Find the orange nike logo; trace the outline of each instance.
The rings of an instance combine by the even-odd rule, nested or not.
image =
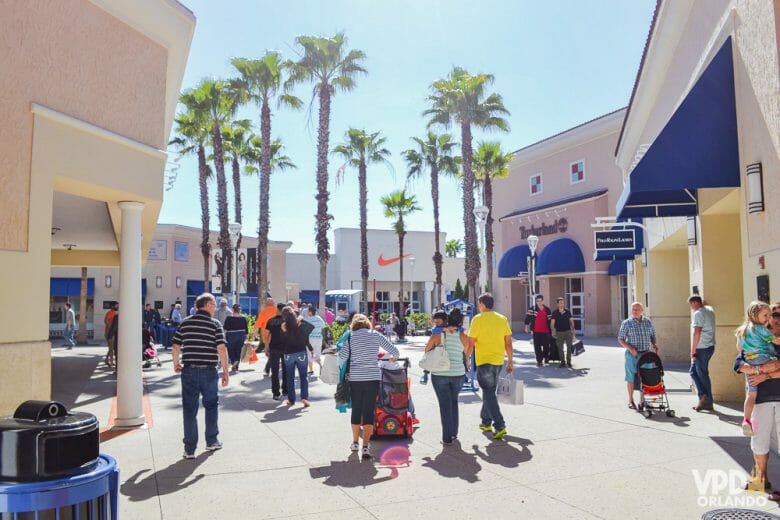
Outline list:
[[[382,253],[380,255],[377,262],[379,266],[387,266],[399,261],[402,257],[398,256],[399,257],[394,257],[387,259],[383,258],[383,257]],[[410,252],[409,254],[407,254],[403,255],[403,259],[404,258],[412,256]]]

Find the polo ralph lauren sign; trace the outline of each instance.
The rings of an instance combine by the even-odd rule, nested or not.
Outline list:
[[[561,233],[565,233],[568,228],[568,222],[566,218],[559,218],[549,225],[545,224],[544,222],[537,226],[533,225],[529,227],[524,226],[518,227],[521,234],[521,239],[526,239],[532,235],[540,236]]]
[[[625,230],[594,231],[595,243],[595,249],[598,251],[631,251],[636,249],[636,237],[634,229],[623,229]]]

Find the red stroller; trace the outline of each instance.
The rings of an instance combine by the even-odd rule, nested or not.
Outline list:
[[[654,352],[648,351],[641,354],[637,361],[637,366],[638,378],[640,383],[641,401],[636,409],[648,419],[652,416],[653,411],[664,411],[668,417],[675,417],[675,411],[670,408],[668,397],[663,380],[664,372],[660,357]]]
[[[410,363],[408,358],[399,358],[397,363],[390,363],[389,360],[380,359],[380,386],[375,415],[375,435],[382,435],[411,437],[414,431],[414,420],[410,408],[410,381],[407,372]]]

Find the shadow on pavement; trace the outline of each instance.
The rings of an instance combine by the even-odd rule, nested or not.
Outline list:
[[[480,480],[478,474],[482,468],[478,463],[476,454],[467,452],[462,449],[460,442],[456,440],[452,445],[445,448],[437,455],[433,458],[429,457],[424,457],[422,466],[430,468],[437,472],[441,476],[447,478],[458,478],[471,483],[476,482]]]
[[[95,380],[90,379],[103,358],[99,355],[86,355],[78,353],[79,347],[75,347],[67,356],[51,356],[51,392],[52,398],[64,404],[67,409],[74,408],[113,397],[115,393],[115,381],[95,385]],[[99,394],[79,403],[79,398],[91,382]]]
[[[167,494],[171,494],[185,489],[204,478],[205,474],[198,474],[194,478],[187,480],[206,459],[211,456],[213,452],[205,452],[192,459],[188,460],[182,459],[159,471],[152,473],[141,479],[141,475],[151,470],[140,470],[130,477],[127,481],[120,485],[120,493],[131,501],[138,502]],[[164,485],[161,485],[160,479],[165,479]]]
[[[534,457],[528,447],[534,443],[527,439],[507,435],[500,441],[496,441],[486,446],[484,453],[477,444],[472,445],[473,452],[478,458],[489,464],[494,464],[503,466],[509,468],[514,468],[525,462],[530,460]],[[489,434],[484,435],[489,438]]]
[[[358,453],[354,452],[349,455],[346,461],[332,461],[330,465],[312,468],[309,469],[311,478],[316,479],[325,478],[322,483],[329,486],[348,487],[363,487],[391,480],[398,476],[397,467],[387,467],[383,468],[376,465],[374,459],[363,461]],[[390,473],[385,476],[378,477],[381,469],[389,469]]]

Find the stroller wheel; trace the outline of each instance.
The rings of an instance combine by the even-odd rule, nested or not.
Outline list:
[[[675,417],[675,411],[671,409],[670,409],[666,411],[667,418],[668,417]]]

